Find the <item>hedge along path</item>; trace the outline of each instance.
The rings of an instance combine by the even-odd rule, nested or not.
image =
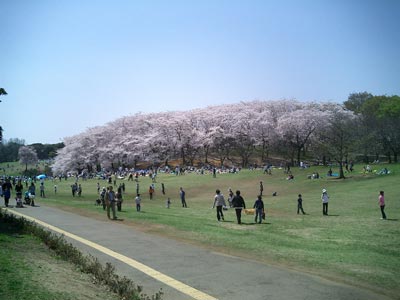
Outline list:
[[[8,212],[36,223],[53,231],[73,239],[79,242],[95,249],[120,261],[159,281],[197,300],[218,300],[218,299],[183,283],[150,267],[147,266],[133,259],[118,253],[112,250],[90,241],[71,233],[37,219],[12,210]]]

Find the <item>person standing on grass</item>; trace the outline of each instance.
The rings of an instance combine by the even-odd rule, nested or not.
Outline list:
[[[182,207],[187,208],[186,200],[185,198],[185,194],[186,194],[182,187],[180,187],[180,197],[182,205]]]
[[[260,195],[258,195],[257,199],[254,204],[253,208],[255,209],[255,220],[256,224],[257,222],[258,217],[259,219],[258,223],[262,224],[262,219],[263,215],[265,212],[264,208],[264,204],[262,200],[262,196]]]
[[[164,183],[161,183],[162,190],[162,194],[165,195],[165,187]]]
[[[232,202],[232,200],[234,196],[234,194],[231,188],[229,188],[228,191],[228,199],[229,207],[231,208],[233,207]]]
[[[141,208],[141,199],[140,194],[137,194],[136,199],[135,197],[136,208],[137,212],[140,212]]]
[[[221,217],[224,222],[223,207],[226,206],[225,200],[223,194],[222,195],[219,189],[216,190],[216,194],[214,197],[214,201],[212,209],[213,208],[217,207],[217,220],[220,221]]]
[[[113,215],[113,220],[115,220],[117,219],[116,212],[116,207],[115,209],[116,203],[116,196],[114,191],[113,190],[113,186],[110,185],[109,188],[108,195],[109,205],[107,208],[107,214],[109,219],[110,217],[110,207]]]
[[[80,183],[78,186],[78,191],[77,189],[78,195],[80,198],[82,194],[82,187]]]
[[[321,198],[323,206],[323,215],[328,215],[328,210],[329,194],[328,196],[327,191],[328,190],[324,189],[323,188]]]
[[[298,215],[301,209],[302,214],[304,215],[306,214],[303,209],[302,202],[302,196],[300,193],[298,196],[298,201],[297,199],[298,203],[297,209],[297,213]]]
[[[238,190],[237,189],[236,194],[232,200],[232,204],[235,209],[236,213],[237,219],[238,224],[241,224],[241,215],[242,209],[244,209],[246,208],[245,203],[243,198],[240,194],[240,191]]]
[[[153,199],[154,189],[152,185],[150,185],[149,188],[149,195],[151,201]]]
[[[40,197],[45,198],[45,189],[44,184],[42,181],[40,184]]]
[[[104,195],[104,199],[105,211],[106,209],[108,219],[110,219],[110,209],[109,192],[109,187],[107,187],[107,188]]]
[[[262,196],[264,188],[263,186],[263,182],[261,180],[260,182],[260,189],[259,187],[260,191],[260,195]]]
[[[379,197],[378,198],[378,202],[381,210],[382,218],[380,219],[386,219],[386,215],[384,211],[385,205],[384,195],[384,191],[380,191]]]

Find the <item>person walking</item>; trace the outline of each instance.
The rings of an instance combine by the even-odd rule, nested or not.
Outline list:
[[[137,194],[136,199],[135,197],[136,208],[137,212],[140,212],[141,208],[141,199],[140,194]]]
[[[34,201],[36,193],[36,187],[34,183],[35,182],[31,182],[31,184],[28,189],[30,201],[30,205],[33,206],[35,206],[35,202]]]
[[[221,217],[224,222],[223,207],[226,206],[225,200],[223,194],[222,195],[219,189],[216,190],[216,194],[214,197],[214,201],[212,209],[216,207],[217,211],[217,220],[220,221]]]
[[[23,188],[24,190],[21,180],[18,180],[17,184],[15,186],[16,197],[17,207],[22,207],[22,198]]]
[[[265,218],[265,215],[264,204],[262,200],[262,195],[258,195],[257,199],[254,204],[253,208],[255,209],[255,221],[257,224],[257,219],[259,219],[258,223],[261,224],[262,222],[263,214]]]
[[[329,194],[328,196],[327,191],[328,190],[324,189],[323,188],[321,198],[323,206],[323,215],[328,215],[328,210]]]
[[[2,184],[2,189],[4,200],[5,205],[7,208],[9,204],[9,200],[11,197],[12,184],[11,184],[9,179],[5,179],[7,180]]]
[[[182,207],[187,208],[187,202],[186,204],[185,194],[186,194],[182,187],[180,187],[180,197],[182,205]]]
[[[385,206],[384,193],[384,191],[380,191],[378,199],[378,202],[381,210],[382,218],[380,218],[385,220],[387,218],[384,210]]]
[[[234,195],[234,194],[231,188],[229,188],[228,191],[228,199],[229,207],[231,208],[233,207],[232,202]]]
[[[264,188],[263,186],[263,182],[261,180],[260,183],[260,187],[259,185],[260,192],[259,196],[260,194],[262,197]]]
[[[236,194],[232,200],[232,204],[235,209],[236,213],[237,220],[238,224],[241,224],[241,215],[242,209],[244,209],[246,208],[244,199],[243,198],[240,194],[240,191],[238,190],[237,189]]]
[[[303,209],[302,202],[302,195],[300,194],[299,193],[298,198],[297,202],[298,201],[297,209],[297,213],[298,215],[301,209],[302,214],[304,215],[306,214]]]

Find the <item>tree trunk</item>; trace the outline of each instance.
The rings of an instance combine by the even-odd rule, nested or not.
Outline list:
[[[343,164],[340,160],[339,165],[339,179],[345,179],[343,167]]]

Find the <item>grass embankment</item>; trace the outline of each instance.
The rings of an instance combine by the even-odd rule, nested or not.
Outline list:
[[[85,256],[76,248],[62,237],[47,230],[23,218],[18,218],[0,208],[0,259],[2,263],[0,270],[3,279],[0,283],[0,299],[18,300],[25,299],[41,299],[102,299],[151,300],[162,299],[162,290],[151,297],[143,293],[142,288],[126,277],[121,277],[115,273],[114,267],[108,263],[104,266],[93,256]]]
[[[136,182],[124,180],[117,180],[117,185],[124,182],[126,186],[126,192],[124,196],[123,211],[118,214],[125,222],[149,232],[170,236],[217,249],[224,252],[249,257],[262,257],[266,263],[281,265],[316,274],[339,281],[355,284],[384,293],[395,298],[399,295],[400,244],[399,209],[400,190],[398,184],[400,177],[400,165],[375,165],[374,169],[379,170],[386,166],[391,171],[391,175],[364,174],[360,172],[362,166],[357,164],[355,172],[346,175],[348,179],[342,180],[326,177],[327,167],[315,167],[303,170],[293,169],[294,181],[288,181],[282,170],[274,169],[272,175],[266,175],[260,170],[253,171],[244,170],[237,174],[218,174],[216,179],[209,175],[188,174],[183,176],[159,174],[157,179],[155,200],[149,200],[147,190],[152,181],[148,178],[139,177],[140,191],[143,197],[141,214],[136,212],[134,201]],[[105,187],[107,182],[100,180],[79,181],[83,188],[82,197],[72,197],[70,186],[74,180],[46,182],[47,199],[36,199],[42,204],[59,206],[105,219],[105,214],[101,207],[93,205],[97,195],[96,182]],[[211,209],[215,189],[219,188],[226,196],[229,186],[234,190],[240,189],[248,207],[252,207],[259,190],[259,180],[264,181],[264,201],[267,211],[267,224],[254,224],[254,216],[243,216],[244,225],[237,225],[234,211],[229,209],[226,213],[225,222],[217,223],[215,210]],[[389,220],[381,220],[377,199],[380,190],[384,190],[387,204],[386,209]],[[322,188],[326,188],[330,196],[329,216],[323,216],[320,197]],[[189,208],[185,209],[181,207],[179,197],[179,186],[185,189]],[[307,215],[297,215],[297,196],[300,192],[303,196],[303,206]],[[311,180],[306,177],[316,170],[322,175],[321,179]],[[172,204],[170,209],[165,208],[165,199],[171,196]],[[166,186],[166,196],[161,194],[161,182]],[[59,191],[54,195],[53,187],[55,183]],[[276,197],[271,196],[273,192],[278,192]]]
[[[51,251],[35,236],[22,232],[20,228],[14,223],[5,222],[3,218],[0,218],[0,278],[0,299],[15,300],[32,300],[36,299],[45,300],[50,300],[54,299],[63,300],[93,300],[97,299],[114,300],[120,299],[117,295],[108,291],[104,285],[94,285],[92,276],[82,272],[70,263],[60,259]]]

